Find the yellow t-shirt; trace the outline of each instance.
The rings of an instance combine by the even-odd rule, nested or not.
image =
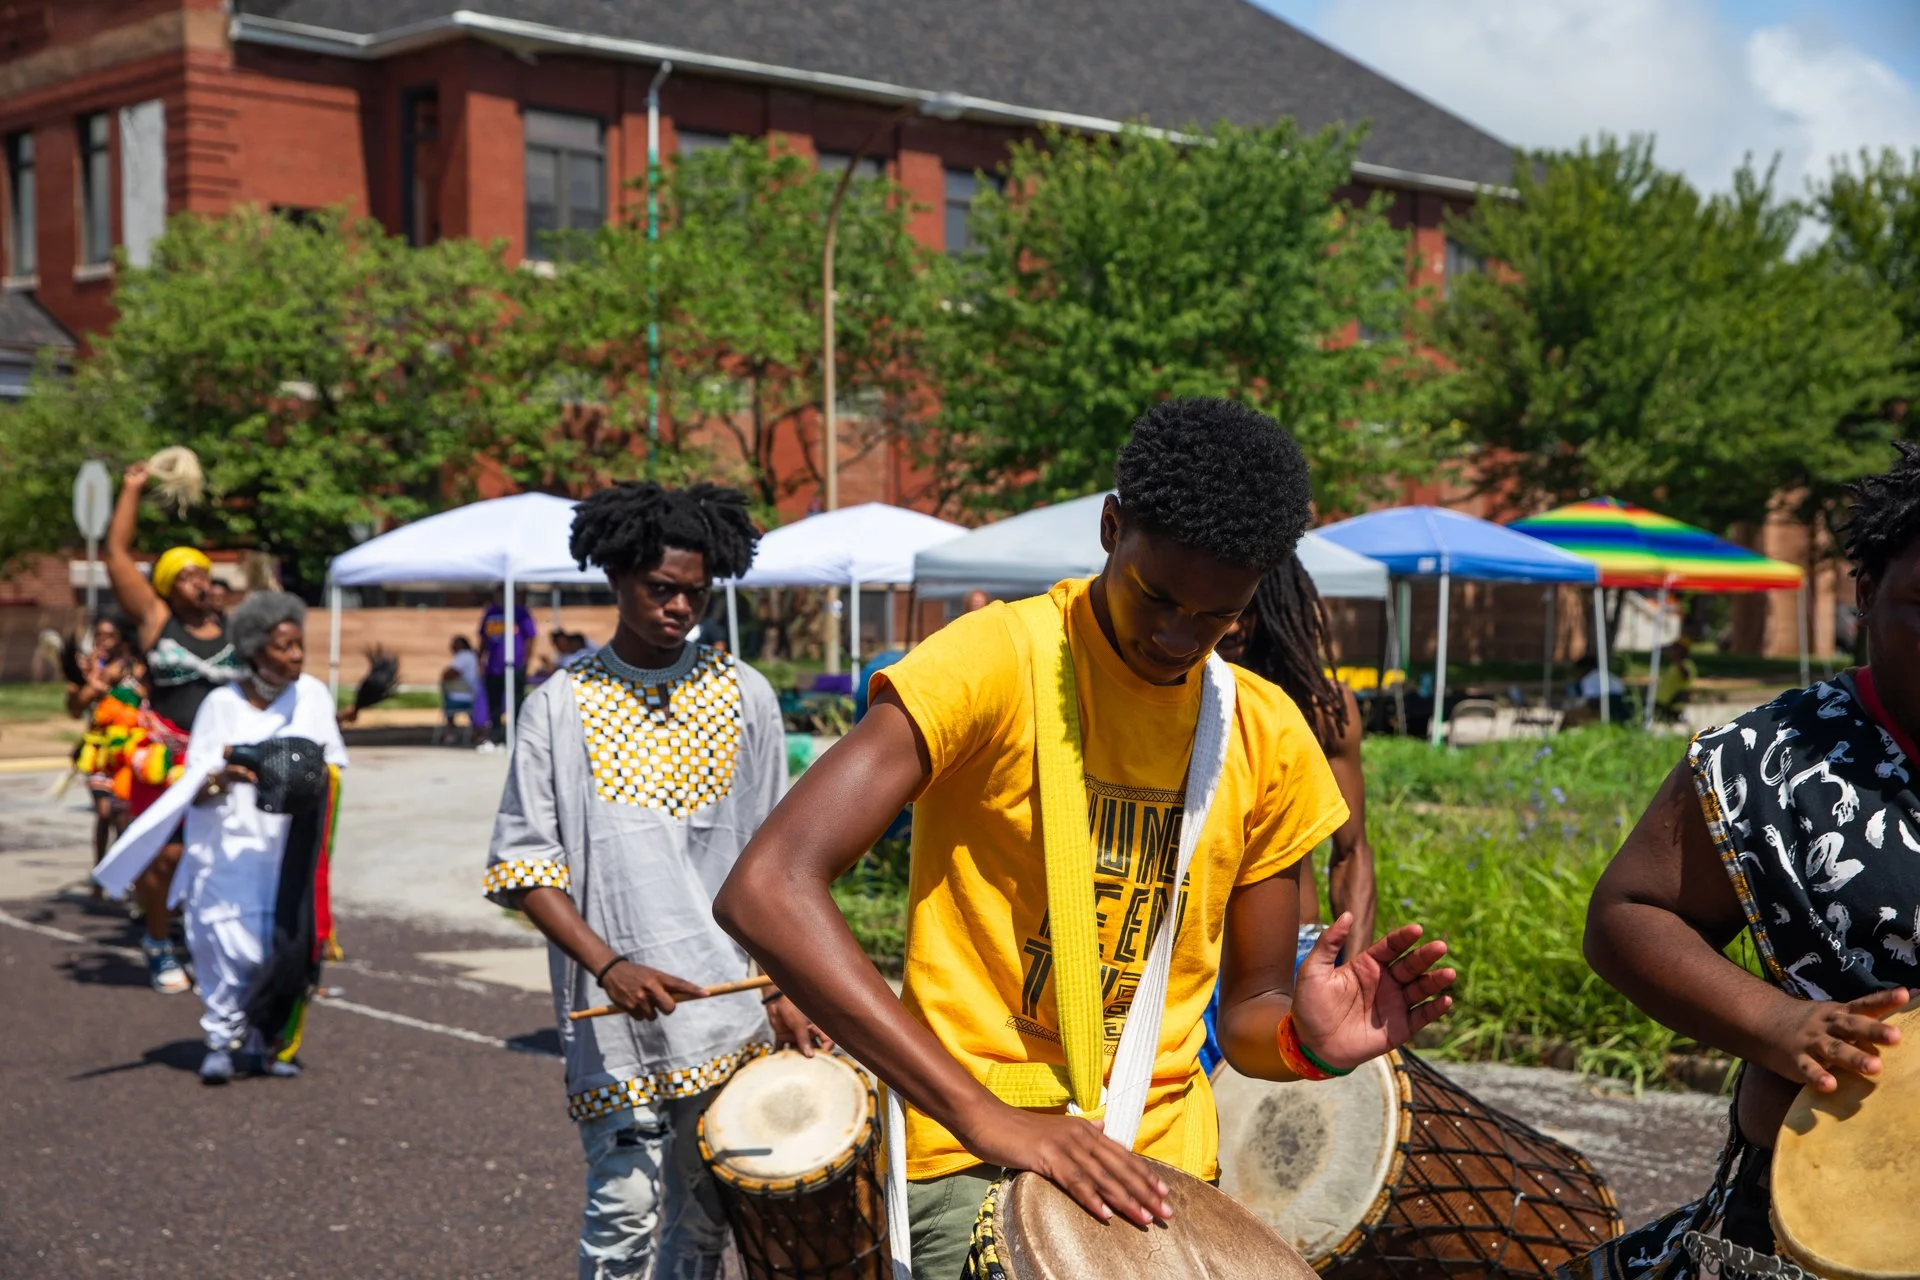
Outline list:
[[[996,1063],[1064,1063],[1051,980],[1044,860],[1035,801],[1034,725],[1026,631],[1008,608],[997,604],[957,619],[873,679],[873,692],[892,686],[927,741],[933,777],[915,803],[904,999],[906,1006],[977,1079]],[[1202,1019],[1217,980],[1227,899],[1233,888],[1267,879],[1294,863],[1346,821],[1347,808],[1307,722],[1282,690],[1237,667],[1235,723],[1220,784],[1183,888],[1154,1077],[1135,1150],[1209,1179],[1217,1175],[1217,1117],[1196,1059],[1204,1037]],[[1109,1065],[1174,873],[1186,776],[1202,691],[1197,670],[1178,686],[1155,686],[1131,673],[1097,626],[1086,580],[1069,580],[1049,593],[1064,611],[1078,689],[1099,927]],[[907,1173],[916,1180],[940,1176],[978,1163],[944,1127],[909,1107]]]

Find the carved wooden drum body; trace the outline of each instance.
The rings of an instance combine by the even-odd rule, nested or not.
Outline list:
[[[789,1049],[755,1060],[735,1074],[703,1116],[699,1131],[700,1153],[715,1177],[748,1280],[892,1280],[884,1192],[878,1171],[880,1122],[874,1087],[865,1075],[845,1060],[821,1053],[809,1058]]]
[[[1577,1151],[1478,1101],[1413,1054],[1401,1052],[1373,1061],[1339,1080],[1279,1084],[1248,1079],[1224,1067],[1213,1082],[1221,1116],[1221,1187],[1292,1244],[1319,1272],[1341,1280],[1459,1277],[1541,1277],[1620,1233],[1621,1220],[1606,1182]]]

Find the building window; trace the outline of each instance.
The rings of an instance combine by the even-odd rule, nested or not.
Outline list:
[[[437,160],[438,122],[437,87],[405,89],[401,97],[401,165],[402,229],[410,245],[420,247],[434,243],[440,238],[439,207],[439,168]]]
[[[526,257],[538,260],[554,260],[560,244],[572,233],[594,231],[606,221],[606,173],[601,123],[595,118],[529,110],[525,112],[526,148]]]
[[[1448,236],[1445,243],[1444,272],[1442,286],[1443,297],[1450,297],[1455,280],[1482,269],[1482,263],[1479,257],[1453,238]]]
[[[111,253],[109,123],[108,113],[100,112],[81,117],[78,129],[79,143],[81,202],[80,266],[92,266],[108,263]]]
[[[6,138],[8,229],[6,272],[15,277],[31,277],[37,273],[37,229],[34,139],[32,133],[17,133]]]
[[[849,153],[835,152],[820,152],[817,158],[817,165],[820,171],[837,175],[845,171],[853,159]],[[879,158],[869,155],[861,158],[855,170],[854,181],[878,179],[883,173],[883,163]]]
[[[730,146],[734,135],[688,130],[676,130],[676,141],[678,153],[681,157],[687,157],[702,151],[722,149]]]
[[[988,190],[998,192],[1004,189],[1004,181],[999,177],[968,170],[947,169],[944,176],[944,215],[946,252],[952,256],[963,256],[977,251],[979,247],[972,238],[969,226],[971,213],[979,195]]]

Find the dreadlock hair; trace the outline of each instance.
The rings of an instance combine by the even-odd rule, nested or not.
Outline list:
[[[575,510],[568,549],[582,569],[591,563],[619,576],[656,566],[668,547],[700,553],[711,578],[733,578],[745,573],[753,561],[759,535],[751,520],[745,495],[734,489],[704,483],[676,490],[651,482],[626,482],[598,491],[581,502]]]
[[[1240,664],[1280,687],[1298,706],[1322,743],[1337,741],[1346,732],[1348,711],[1345,697],[1339,685],[1325,673],[1334,664],[1329,617],[1324,602],[1296,554],[1261,579],[1251,606],[1256,621]]]
[[[1119,504],[1126,517],[1185,546],[1192,546],[1230,563],[1268,571],[1282,564],[1293,552],[1310,519],[1308,463],[1294,439],[1272,419],[1238,402],[1213,398],[1168,400],[1151,408],[1134,423],[1131,437],[1119,454],[1116,469]]]
[[[1843,531],[1844,553],[1853,566],[1855,575],[1879,580],[1892,560],[1920,538],[1920,444],[1901,440],[1893,442],[1900,458],[1889,471],[1863,478],[1846,487],[1855,500],[1851,516]]]

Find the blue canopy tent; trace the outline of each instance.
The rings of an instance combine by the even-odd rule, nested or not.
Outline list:
[[[1598,570],[1590,562],[1542,541],[1457,511],[1428,506],[1413,506],[1386,510],[1355,517],[1315,531],[1332,543],[1385,564],[1392,575],[1402,580],[1419,577],[1437,579],[1439,607],[1434,709],[1429,736],[1436,745],[1442,740],[1445,702],[1445,681],[1451,580],[1457,577],[1475,581],[1598,585]],[[1597,644],[1602,671],[1606,663],[1603,607],[1596,590]],[[1403,598],[1401,618],[1409,615]],[[1601,698],[1602,714],[1606,714],[1606,698]]]

